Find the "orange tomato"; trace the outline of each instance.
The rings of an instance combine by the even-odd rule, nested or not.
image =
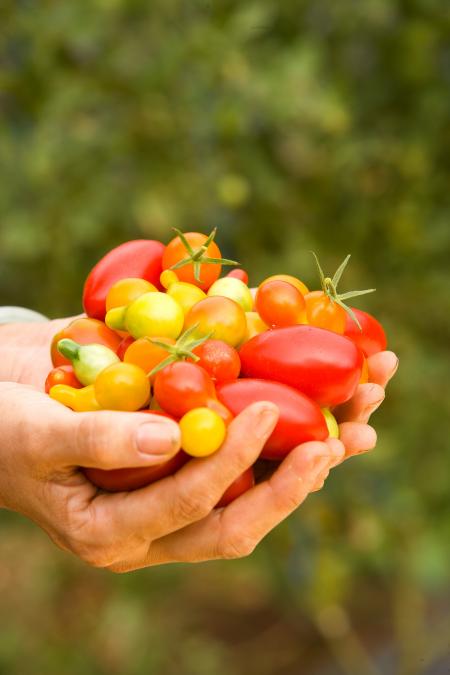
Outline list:
[[[257,311],[264,322],[268,325],[274,327],[283,327],[292,326],[303,322],[305,317],[305,301],[301,292],[295,286],[285,281],[276,280],[264,282],[259,288],[256,297],[255,303]]]
[[[360,382],[360,384],[364,384],[369,382],[369,371],[367,359],[365,356],[364,358],[361,377]]]
[[[101,321],[90,318],[80,318],[73,321],[54,336],[51,345],[51,358],[54,366],[71,365],[70,361],[57,351],[57,345],[60,340],[67,338],[73,340],[79,344],[85,345],[94,343],[103,345],[116,352],[121,342],[121,338],[116,332],[109,328]]]
[[[165,359],[169,356],[169,353],[161,347],[152,343],[150,339],[146,338],[140,338],[132,343],[127,349],[124,356],[124,362],[133,364],[139,367],[148,374]],[[175,340],[170,338],[158,338],[158,341],[162,342],[168,345],[175,345]]]
[[[216,340],[221,340],[233,347],[237,347],[244,341],[247,331],[247,324],[246,315],[242,307],[232,300],[228,298],[220,296],[213,296],[205,298],[195,305],[186,315],[185,324],[186,329],[198,324],[196,329],[193,334],[192,338],[200,338],[213,333],[209,336]]]
[[[205,291],[220,277],[221,271],[221,264],[202,263],[200,266],[200,282],[195,278],[193,262],[175,270],[179,281],[190,283],[200,288]],[[167,245],[163,255],[163,270],[167,270],[181,261],[189,257],[189,253],[179,236],[177,236]],[[191,232],[183,234],[190,246],[196,251],[204,244],[208,237],[200,233]],[[205,253],[206,257],[221,259],[221,251],[213,240],[209,245]]]
[[[336,302],[331,299],[328,295],[321,291],[308,294],[305,298],[306,306],[306,312],[308,324],[321,328],[329,330],[342,335],[345,331],[346,323],[346,311]]]
[[[119,362],[104,369],[97,377],[94,384],[95,397],[100,406],[104,409],[135,412],[148,405],[150,398],[150,382],[145,372],[140,368],[132,364],[128,363]]]
[[[281,274],[275,275],[269,277],[263,281],[260,285],[261,286],[266,283],[272,281],[283,281],[289,283],[294,286],[299,290],[302,295],[306,295],[309,291],[308,287],[299,279],[290,275]]]
[[[154,285],[144,279],[138,278],[126,278],[118,281],[111,287],[106,298],[106,310],[108,311],[114,308],[128,305],[140,296],[146,293],[159,290]]]

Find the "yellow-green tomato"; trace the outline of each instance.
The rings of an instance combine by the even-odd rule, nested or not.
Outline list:
[[[99,373],[107,367],[120,361],[119,357],[112,350],[105,346],[100,344],[94,344],[82,345],[72,340],[66,338],[61,340],[57,344],[57,348],[60,353],[71,361],[77,378],[83,385],[87,386],[93,384]]]
[[[177,339],[182,331],[184,322],[184,314],[180,305],[169,295],[159,292],[150,292],[142,295],[125,308],[116,308],[107,313],[105,321],[108,326],[117,330],[125,330],[137,339],[144,337],[164,337]]]
[[[255,336],[269,330],[269,326],[266,325],[257,312],[246,312],[247,330],[246,341],[250,340]]]
[[[239,304],[246,313],[252,311],[254,303],[252,295],[247,285],[239,279],[231,277],[225,277],[218,280],[212,285],[208,291],[208,296],[221,296],[230,298]]]
[[[339,431],[339,427],[336,419],[328,408],[322,408],[322,412],[325,418],[326,423],[328,428],[330,438],[339,438],[340,434]]]
[[[149,403],[150,395],[150,382],[145,372],[140,368],[134,364],[122,362],[111,366],[102,371],[97,378],[94,385],[95,391],[95,397],[99,404],[104,409],[126,411],[132,412],[140,410]]]
[[[197,326],[192,337],[199,338],[209,335],[212,339],[221,340],[233,347],[238,347],[245,339],[247,331],[247,323],[245,313],[240,305],[231,299],[221,296],[206,297],[206,298],[193,306],[186,316],[185,323],[185,329]]]
[[[179,423],[181,434],[181,441],[182,449],[188,454],[194,457],[205,457],[214,453],[220,448],[224,441],[226,436],[226,427],[225,423],[218,413],[205,407],[201,407],[192,410],[183,416]]]
[[[184,282],[176,282],[167,290],[167,294],[179,304],[182,309],[185,316],[193,306],[206,297],[206,294],[199,288],[191,284]]]

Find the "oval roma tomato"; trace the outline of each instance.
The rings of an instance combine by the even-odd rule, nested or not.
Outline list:
[[[348,338],[333,332],[311,326],[298,326],[271,330],[256,336],[244,345],[239,352],[242,366],[241,372],[244,377],[253,377],[282,382],[299,390],[314,400],[322,407],[331,407],[347,401],[353,396],[360,380],[363,366],[363,355],[359,348]]]
[[[197,286],[205,291],[220,277],[221,271],[221,264],[214,264],[202,263],[200,267],[200,282],[195,278],[194,269],[194,265],[191,263],[179,268],[175,270],[180,281],[186,282]],[[162,264],[164,270],[167,270],[189,257],[189,253],[187,249],[179,236],[177,236],[166,246],[163,257]],[[185,239],[195,252],[204,245],[208,238],[205,234],[190,232],[184,234]],[[210,258],[221,259],[221,253],[219,248],[213,240],[206,250],[205,255]]]
[[[188,313],[185,320],[185,329],[197,326],[192,337],[199,338],[209,335],[216,340],[221,340],[233,347],[236,347],[244,341],[247,333],[247,322],[246,315],[241,306],[231,299],[220,296],[208,297],[196,304]]]
[[[217,390],[218,399],[236,416],[251,404],[260,401],[268,401],[277,405],[280,412],[279,420],[272,434],[268,440],[260,456],[261,458],[278,460],[283,458],[296,446],[309,441],[324,441],[328,436],[328,428],[323,414],[319,406],[305,395],[289,386],[280,383],[257,379],[241,379],[231,383],[220,385]]]
[[[272,327],[283,327],[295,325],[304,321],[305,317],[305,301],[303,296],[299,290],[294,286],[287,282],[279,280],[265,281],[259,288],[256,295],[255,306],[262,320],[268,325]]]
[[[201,367],[194,363],[183,361],[173,363],[157,373],[154,382],[154,396],[159,406],[167,413],[178,419],[182,417],[192,409],[206,407],[209,399],[217,398],[214,383],[208,373]]]
[[[193,350],[193,353],[201,359],[196,363],[207,371],[214,381],[218,383],[236,380],[239,376],[241,366],[239,354],[235,349],[226,343],[220,340],[207,340],[201,345]]]
[[[254,472],[252,467],[250,467],[230,485],[216,506],[216,508],[224,508],[234,501],[243,494],[252,488],[255,484]]]
[[[79,381],[76,376],[72,365],[66,365],[57,367],[51,370],[46,379],[45,384],[45,392],[49,393],[52,387],[56,385],[66,385],[74,388],[79,389],[83,386]]]
[[[106,313],[106,298],[109,291],[116,282],[125,278],[141,278],[153,284],[158,289],[162,289],[159,281],[162,270],[162,259],[165,247],[161,242],[149,240],[133,240],[124,243],[108,252],[93,268],[86,279],[83,292],[83,306],[87,316],[104,321]]]
[[[386,350],[387,346],[387,340],[385,332],[381,324],[373,316],[368,313],[358,309],[352,308],[361,326],[362,331],[348,315],[346,319],[345,335],[351,339],[363,352],[366,357],[369,357],[376,353]]]
[[[74,320],[67,326],[54,336],[51,345],[51,358],[54,366],[71,365],[70,361],[58,352],[57,346],[58,342],[63,339],[70,339],[82,345],[93,344],[100,344],[109,348],[117,353],[122,339],[117,333],[98,320],[89,318],[80,318]]]

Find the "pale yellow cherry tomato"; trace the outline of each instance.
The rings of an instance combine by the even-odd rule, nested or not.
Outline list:
[[[298,289],[302,295],[309,293],[309,289],[302,281],[295,277],[290,275],[280,274],[271,276],[264,280],[260,286],[270,281],[276,281],[274,280],[283,281],[289,283]]]
[[[121,362],[108,367],[99,374],[94,384],[95,396],[98,402],[103,409],[126,411],[133,412],[141,409],[149,403],[150,395],[150,382],[145,372],[140,368],[134,364]]]
[[[181,434],[181,445],[183,450],[188,454],[194,457],[205,457],[214,453],[220,448],[224,441],[226,436],[226,427],[225,423],[218,413],[205,407],[201,407],[192,410],[183,416],[179,423]]]
[[[269,330],[269,328],[261,318],[257,312],[246,312],[247,328],[246,342],[255,336]]]
[[[200,301],[206,298],[206,294],[198,287],[189,283],[179,281],[176,273],[170,270],[167,270],[162,273],[160,280],[163,287],[167,289],[167,294],[175,300],[179,304],[182,309],[184,314],[186,315],[192,307]]]
[[[111,310],[106,314],[105,322],[109,327],[118,330],[126,330],[136,339],[143,337],[164,337],[177,339],[182,331],[184,322],[184,314],[180,305],[169,295],[159,292],[149,292],[140,296],[127,307],[119,307]]]
[[[338,439],[340,435],[339,428],[336,418],[334,416],[328,408],[322,408],[322,412],[325,418],[329,433],[330,438],[336,438]]]
[[[76,412],[82,412],[97,411],[101,409],[101,408],[95,396],[94,385],[89,385],[79,389],[66,385],[59,384],[52,387],[49,392],[50,397]]]
[[[230,298],[239,304],[245,312],[249,312],[253,310],[254,303],[251,291],[245,283],[239,279],[231,277],[225,277],[218,280],[212,285],[208,291],[208,296],[221,296]]]
[[[118,281],[111,287],[106,298],[106,307],[107,311],[114,308],[128,305],[142,295],[149,292],[157,292],[158,289],[152,284],[144,279],[138,278],[126,278]]]

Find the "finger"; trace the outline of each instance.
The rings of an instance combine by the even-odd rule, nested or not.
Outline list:
[[[255,403],[242,412],[229,426],[226,440],[218,452],[207,458],[192,460],[176,473],[154,484],[131,493],[125,493],[113,495],[101,495],[97,501],[97,507],[106,511],[107,517],[113,520],[116,534],[119,538],[132,531],[145,539],[160,537],[206,517],[215,507],[228,487],[250,466],[255,462],[278,420],[278,408],[270,403]]]
[[[166,561],[197,561],[221,558],[239,558],[250,554],[261,540],[277,525],[299,507],[316,485],[325,479],[335,458],[327,443],[312,442],[303,444],[291,452],[278,468],[268,481],[259,484],[240,497],[224,509],[215,511],[205,519],[178,532],[153,542],[146,560],[140,561],[139,567]]]
[[[359,385],[354,396],[346,403],[336,408],[333,412],[338,422],[359,422],[365,424],[368,422],[372,414],[376,411],[383,401],[385,397],[385,393],[384,388],[377,384],[368,383]]]
[[[367,452],[375,448],[377,441],[377,435],[375,430],[370,426],[365,424],[353,422],[346,422],[339,425],[340,437],[341,442],[344,444],[346,452],[346,458]]]
[[[368,358],[369,378],[370,382],[378,384],[384,388],[394,376],[399,366],[399,360],[395,353],[388,351],[380,352]]]
[[[168,418],[146,414],[105,411],[86,413],[76,413],[62,409],[65,415],[54,415],[49,424],[52,440],[49,459],[63,467],[90,467],[104,469],[112,469],[134,467],[146,467],[166,462],[180,450],[180,431],[177,423]]]

